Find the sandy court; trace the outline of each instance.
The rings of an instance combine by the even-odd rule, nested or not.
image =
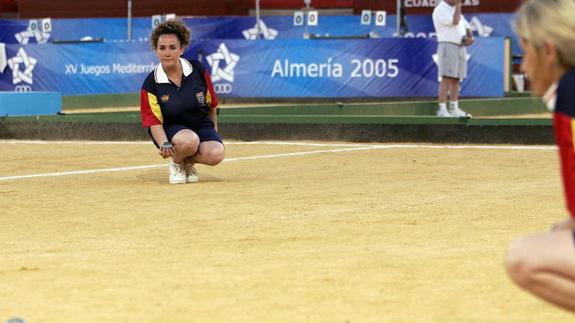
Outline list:
[[[566,216],[559,176],[557,152],[553,147],[399,145],[275,142],[250,143],[230,142],[226,144],[226,161],[215,168],[199,166],[200,183],[181,185],[167,185],[167,167],[150,143],[42,142],[0,141],[0,323],[15,316],[30,322],[458,322],[571,322],[573,317],[520,291],[506,277],[502,263],[508,241],[520,235],[543,230]]]

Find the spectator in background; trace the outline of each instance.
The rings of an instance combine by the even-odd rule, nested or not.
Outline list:
[[[521,238],[512,242],[507,253],[506,264],[509,275],[519,286],[541,298],[575,313],[575,141],[575,0],[529,0],[518,11],[515,24],[516,30],[520,37],[524,55],[521,68],[531,82],[533,93],[543,97],[543,101],[553,113],[555,137],[559,150],[562,178],[569,217],[555,226],[551,231]]]
[[[216,108],[218,103],[209,75],[201,63],[193,60],[189,61],[181,57],[185,48],[190,42],[190,32],[182,22],[177,20],[170,20],[157,26],[152,33],[151,38],[152,46],[161,63],[147,77],[142,86],[140,100],[141,117],[143,126],[148,128],[154,143],[158,148],[158,153],[164,158],[171,158],[169,165],[169,183],[176,184],[198,182],[198,174],[193,164],[199,163],[213,166],[219,164],[224,159],[224,146],[218,133]]]
[[[460,109],[458,103],[460,87],[460,81],[467,77],[467,52],[465,47],[473,44],[474,40],[469,24],[461,13],[461,0],[442,0],[433,11],[433,22],[438,41],[438,46],[437,50],[438,58],[438,74],[441,79],[438,93],[439,108],[437,111],[437,116],[444,117],[469,117],[470,115]],[[450,101],[450,107],[448,111],[447,107],[447,100],[448,96]]]

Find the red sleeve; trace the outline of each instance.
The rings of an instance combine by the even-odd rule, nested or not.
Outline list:
[[[143,89],[141,89],[140,98],[140,108],[142,124],[143,127],[149,127],[153,125],[157,125],[162,124],[163,116],[162,118],[161,110],[157,98],[154,94],[150,93]]]
[[[218,105],[218,100],[214,90],[212,82],[209,74],[206,69],[205,71],[204,69],[204,78],[206,82],[207,88],[208,101],[206,102],[210,102],[209,106],[211,107],[209,108],[216,108]]]
[[[556,140],[559,150],[561,165],[561,170],[564,187],[567,208],[572,218],[575,218],[575,158],[574,135],[575,119],[563,113],[555,112],[554,115],[554,127]]]

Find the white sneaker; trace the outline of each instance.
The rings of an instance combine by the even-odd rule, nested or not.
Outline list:
[[[450,117],[452,116],[447,109],[443,108],[437,109],[436,116],[441,117]]]
[[[181,164],[177,164],[172,161],[170,161],[169,166],[169,183],[172,184],[182,184],[186,183],[186,173],[183,166]]]
[[[456,117],[471,117],[471,114],[469,114],[466,112],[458,108],[452,108],[450,112],[451,116]]]
[[[199,181],[199,176],[197,171],[193,163],[188,163],[184,162],[184,167],[186,175],[186,182],[189,183],[195,183]]]

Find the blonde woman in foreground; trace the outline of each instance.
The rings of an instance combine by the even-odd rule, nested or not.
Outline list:
[[[529,0],[518,11],[515,26],[520,38],[524,54],[522,69],[531,83],[534,94],[541,96],[546,105],[553,113],[555,137],[559,151],[562,177],[568,214],[568,218],[554,226],[551,231],[518,239],[512,242],[509,248],[506,260],[507,271],[514,282],[522,288],[547,301],[575,313],[575,153],[574,148],[575,118],[575,0]]]

